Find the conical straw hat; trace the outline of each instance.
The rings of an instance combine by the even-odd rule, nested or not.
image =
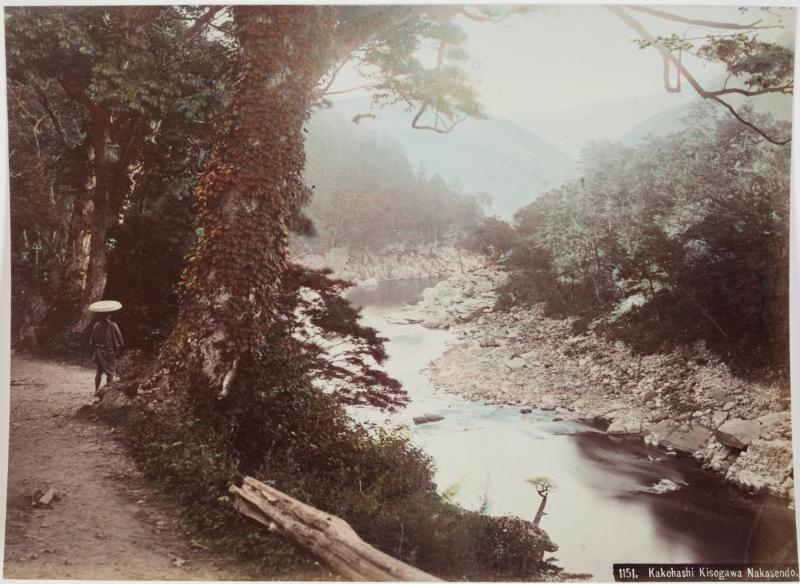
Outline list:
[[[89,312],[102,313],[113,312],[121,309],[122,305],[120,302],[112,300],[105,300],[92,303],[89,307]]]

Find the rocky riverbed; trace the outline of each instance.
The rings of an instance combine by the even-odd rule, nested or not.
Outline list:
[[[590,324],[586,331],[575,334],[574,319],[546,319],[540,306],[515,308],[508,312],[495,312],[496,288],[507,280],[504,272],[481,269],[451,277],[426,290],[420,302],[387,317],[394,323],[420,323],[429,328],[452,328],[457,336],[451,348],[427,367],[426,374],[437,389],[457,394],[471,400],[553,411],[554,418],[591,420],[608,424],[608,434],[638,437],[671,453],[691,454],[709,468],[724,475],[726,480],[750,492],[769,494],[793,500],[793,478],[790,411],[787,390],[775,384],[746,381],[731,374],[728,367],[700,346],[658,355],[634,355],[622,342],[609,342]]]
[[[394,280],[418,279],[436,277],[448,277],[466,270],[473,270],[486,260],[478,255],[448,246],[408,246],[398,244],[379,250],[358,250],[345,247],[336,247],[324,254],[315,253],[309,249],[305,251],[298,250],[297,254],[303,264],[316,268],[326,267],[332,269],[336,276],[363,286],[375,285],[380,282]]]

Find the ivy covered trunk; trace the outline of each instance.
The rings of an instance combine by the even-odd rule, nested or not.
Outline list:
[[[334,25],[334,8],[306,6],[246,6],[233,8],[239,43],[234,92],[217,145],[196,185],[196,227],[198,239],[189,257],[181,286],[181,304],[178,320],[161,356],[171,368],[171,381],[181,372],[192,372],[191,388],[223,393],[236,374],[240,360],[263,340],[273,321],[281,276],[286,262],[288,241],[287,215],[292,200],[300,192],[305,161],[303,127],[312,105],[313,91],[324,68],[325,46]]]

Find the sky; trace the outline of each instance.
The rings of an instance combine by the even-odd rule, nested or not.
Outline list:
[[[471,57],[469,67],[489,115],[511,117],[515,112],[556,111],[592,103],[599,100],[664,93],[661,60],[655,49],[640,50],[632,41],[637,35],[612,13],[598,5],[535,6],[528,14],[516,15],[500,23],[478,23],[459,16],[458,21],[468,35],[466,48]],[[751,7],[749,14],[741,14],[735,6],[682,6],[666,8],[684,16],[728,22],[749,22],[765,17],[758,7]],[[690,26],[662,20],[648,15],[632,13],[654,34],[685,33]],[[717,78],[721,73],[712,66],[703,66],[690,57],[687,62],[701,78]],[[343,89],[361,84],[351,70],[341,75],[333,89]],[[787,30],[761,32],[766,41],[780,36],[793,38],[793,18]],[[703,30],[694,26],[689,35],[703,34]]]

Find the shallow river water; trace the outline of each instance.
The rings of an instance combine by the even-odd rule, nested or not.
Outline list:
[[[412,403],[391,417],[359,412],[375,421],[410,425],[412,441],[432,456],[436,464],[436,481],[440,491],[454,486],[455,500],[465,508],[478,509],[487,499],[491,515],[511,514],[531,520],[539,504],[539,497],[525,479],[544,475],[556,483],[557,489],[550,495],[541,525],[559,546],[557,563],[570,572],[592,574],[595,579],[612,580],[612,563],[654,562],[689,562],[728,563],[796,561],[795,513],[773,498],[749,496],[723,482],[718,475],[702,470],[692,458],[671,456],[644,445],[639,439],[612,438],[588,425],[569,421],[553,421],[554,413],[536,410],[531,414],[519,414],[519,407],[489,405],[467,401],[457,396],[436,392],[420,371],[432,360],[445,351],[453,336],[447,331],[426,329],[419,325],[388,324],[383,317],[417,298],[420,292],[435,281],[416,280],[384,283],[374,288],[356,288],[349,293],[352,303],[363,307],[363,319],[389,339],[387,370],[404,384]],[[425,413],[444,415],[444,421],[415,426],[411,418]],[[663,493],[653,487],[666,478],[681,488]]]

